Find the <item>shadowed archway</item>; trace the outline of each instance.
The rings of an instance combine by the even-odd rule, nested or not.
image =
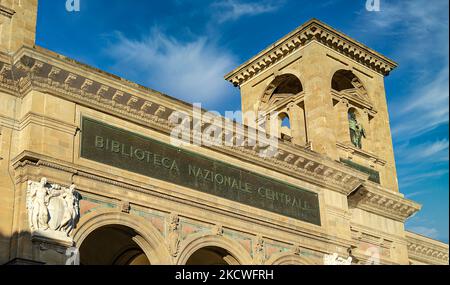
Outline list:
[[[85,262],[83,256],[87,253],[82,253],[87,250],[89,245],[96,246],[89,241],[92,239],[100,239],[105,235],[109,235],[107,240],[106,245],[110,244],[112,239],[122,242],[122,247],[110,246],[110,251],[115,252],[115,256],[114,260],[105,258],[101,259],[97,258],[89,262],[106,262],[110,264],[138,264],[145,263],[145,258],[147,258],[149,264],[156,265],[166,265],[173,264],[172,259],[165,244],[165,240],[159,231],[154,227],[144,218],[109,210],[94,212],[82,217],[78,226],[74,233],[74,241],[76,245],[80,250],[80,259],[81,263]]]
[[[138,233],[132,229],[128,227],[117,225],[109,225],[97,229],[88,235],[81,245],[80,250],[80,261],[81,265],[150,265],[150,262],[144,252],[139,246],[137,241],[140,237]]]
[[[193,254],[189,258],[186,265],[239,265],[239,262],[226,250],[222,248],[218,247],[205,247],[198,250]]]

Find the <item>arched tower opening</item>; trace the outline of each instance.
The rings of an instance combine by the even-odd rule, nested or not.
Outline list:
[[[258,110],[260,117],[264,118],[264,122],[267,132],[274,133],[281,139],[292,142],[296,144],[303,145],[307,143],[305,115],[303,101],[303,86],[299,78],[292,74],[287,73],[275,77],[265,90],[260,101]]]

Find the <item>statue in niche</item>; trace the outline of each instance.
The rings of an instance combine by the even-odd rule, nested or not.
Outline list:
[[[364,128],[361,123],[358,122],[356,118],[356,114],[354,111],[350,111],[349,114],[349,119],[350,135],[352,144],[356,147],[360,149],[362,149],[362,138],[366,138],[366,133]]]
[[[30,227],[33,232],[62,234],[64,236],[68,237],[74,229],[79,218],[79,203],[78,194],[75,190],[75,186],[73,185],[68,188],[65,188],[55,184],[50,185],[45,177],[39,183],[31,181],[28,182],[27,197],[27,207]]]

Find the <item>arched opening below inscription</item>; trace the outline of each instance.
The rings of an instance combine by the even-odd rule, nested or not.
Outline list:
[[[231,255],[227,250],[217,247],[205,247],[198,250],[191,255],[187,261],[186,265],[240,265],[236,258]]]
[[[150,265],[150,262],[144,252],[135,241],[139,236],[137,232],[128,227],[116,225],[112,225],[99,228],[92,232],[82,243],[80,249],[80,265]]]

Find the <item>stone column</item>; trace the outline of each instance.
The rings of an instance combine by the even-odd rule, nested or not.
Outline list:
[[[338,159],[336,144],[335,127],[336,118],[333,118],[333,111],[331,91],[331,67],[326,59],[326,52],[321,45],[314,42],[304,49],[304,54],[302,68],[303,80],[305,95],[305,107],[308,136],[314,151],[324,154],[333,159]]]
[[[365,109],[364,109],[362,110],[361,111],[361,123],[363,126],[366,132],[366,136],[365,140],[363,137],[362,145],[362,149],[368,152],[373,153],[374,153],[372,147],[372,132],[373,132],[371,124],[370,126],[369,115],[369,110]]]
[[[305,120],[305,116],[304,109],[298,105],[294,104],[293,104],[289,106],[289,113],[291,126],[292,138],[294,144],[302,146],[306,145],[307,141],[307,137]]]
[[[348,114],[349,107],[348,102],[346,99],[342,99],[334,108],[335,108],[336,120],[336,124],[337,128],[336,130],[337,140],[342,143],[351,144],[349,125]]]

